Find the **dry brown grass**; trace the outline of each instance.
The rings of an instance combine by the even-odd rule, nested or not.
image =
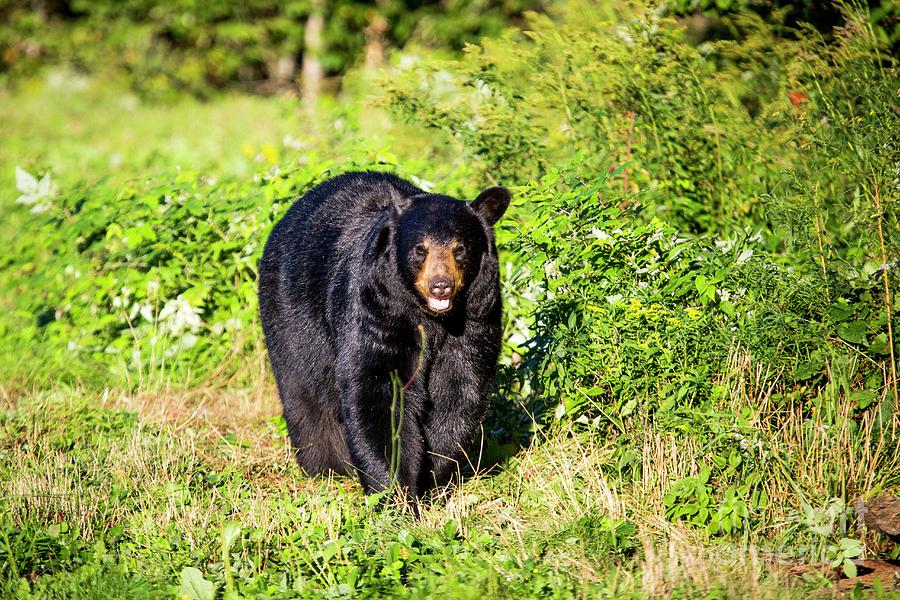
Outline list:
[[[108,490],[95,490],[91,493],[85,493],[93,487],[90,482],[99,474],[97,465],[92,465],[87,469],[79,468],[63,453],[55,452],[41,456],[39,460],[33,454],[15,453],[11,455],[11,473],[17,474],[5,484],[3,504],[15,524],[20,525],[28,520],[52,524],[64,522],[87,533],[104,527],[118,515],[114,507],[108,506]]]

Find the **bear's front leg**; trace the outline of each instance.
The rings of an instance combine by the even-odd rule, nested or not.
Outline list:
[[[395,403],[393,387],[389,373],[358,367],[356,371],[337,374],[346,443],[353,467],[358,472],[365,494],[377,493],[386,489],[391,485],[391,461],[393,452],[399,452],[396,475],[398,484],[414,499],[419,495],[418,482],[421,469],[424,446],[422,434],[413,409],[415,404],[407,395],[401,415],[399,397]],[[399,435],[395,440],[394,431],[399,423]],[[392,405],[395,411],[393,420],[391,414]]]

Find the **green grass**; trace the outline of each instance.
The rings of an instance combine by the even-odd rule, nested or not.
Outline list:
[[[735,539],[714,541],[693,527],[665,520],[668,483],[698,474],[705,452],[692,438],[647,428],[632,441],[643,450],[646,468],[636,473],[621,469],[617,439],[561,431],[441,495],[417,522],[401,506],[374,509],[351,479],[305,478],[292,460],[271,384],[258,389],[151,393],[93,392],[76,388],[26,392],[6,390],[0,408],[0,478],[3,483],[0,554],[6,593],[26,597],[166,597],[179,588],[184,568],[193,567],[221,591],[229,575],[242,597],[396,596],[430,598],[613,597],[800,598],[821,584],[787,580],[783,565],[809,559],[829,543],[831,532],[814,532],[809,508],[801,505],[793,486],[813,493],[845,467],[857,465],[851,478],[863,485],[887,458],[872,447],[869,456],[844,456],[855,448],[849,444],[828,445],[820,424],[788,418],[782,431],[758,424],[756,459],[780,446],[791,446],[794,453],[765,487],[774,508],[770,522]],[[758,376],[736,361],[733,375],[743,381],[730,390],[735,413],[769,399],[745,394]],[[231,526],[234,539],[223,563],[223,533]],[[852,439],[853,431],[832,432],[835,440]]]
[[[167,172],[187,170],[218,177],[248,177],[258,170],[259,160],[270,164],[282,158],[285,136],[304,137],[297,106],[294,102],[239,95],[221,97],[207,104],[187,97],[170,104],[146,104],[117,83],[88,78],[60,69],[27,83],[16,93],[0,90],[0,135],[4,140],[0,153],[0,164],[5,165],[0,177],[0,198],[7,200],[16,195],[11,164],[40,173],[49,170],[59,184],[91,183],[104,179],[114,184],[143,179],[163,170]]]
[[[712,593],[714,597],[792,597],[796,594],[765,573],[766,559],[736,548],[705,548],[693,532],[662,521],[659,482],[628,486],[604,473],[615,448],[604,440],[561,436],[521,453],[504,466],[467,482],[463,489],[448,491],[418,522],[399,509],[370,509],[352,480],[305,479],[290,459],[287,444],[269,418],[278,411],[271,397],[258,406],[250,395],[132,396],[100,397],[71,389],[7,399],[3,407],[0,472],[6,491],[0,551],[6,569],[5,589],[31,590],[36,597],[69,594],[77,583],[86,597],[131,596],[142,592],[168,594],[186,567],[198,567],[206,579],[223,588],[225,577],[221,551],[222,533],[232,521],[241,529],[229,554],[231,573],[245,598],[261,592],[272,597],[334,595],[441,597],[580,597]],[[646,441],[678,450],[666,468],[684,471],[693,462],[673,437]],[[231,416],[241,406],[243,418]]]

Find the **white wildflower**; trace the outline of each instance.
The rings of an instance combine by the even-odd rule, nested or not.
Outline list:
[[[152,323],[154,316],[153,306],[148,303],[139,306],[139,314],[147,321]]]
[[[397,64],[397,67],[402,70],[406,70],[411,68],[420,62],[419,57],[411,54],[404,54],[401,55]]]
[[[566,412],[566,408],[564,403],[560,402],[557,406],[554,412],[554,416],[557,420],[561,419],[565,416]]]
[[[550,260],[545,263],[544,267],[545,273],[548,278],[554,279],[560,277],[561,273],[554,260]]]
[[[593,227],[589,236],[594,238],[599,241],[604,242],[612,240],[612,237],[608,234],[596,227]]]
[[[192,333],[188,332],[183,335],[180,341],[182,349],[189,349],[196,345],[199,340],[198,336]]]
[[[492,97],[492,91],[489,86],[485,81],[479,79],[474,82],[474,97],[479,104],[482,100]]]
[[[200,327],[201,323],[200,317],[201,309],[192,306],[182,298],[180,297],[176,299],[168,301],[160,312],[159,316],[159,320],[164,323],[166,328],[171,334],[176,335],[180,334],[184,330],[194,330]]]
[[[658,229],[648,238],[646,244],[648,246],[661,240],[664,238],[664,232],[662,229]]]
[[[753,256],[754,252],[752,249],[744,249],[739,255],[737,259],[737,263],[740,264],[745,262]]]
[[[732,250],[734,245],[734,241],[730,240],[715,240],[715,246],[723,253],[727,253]]]
[[[302,150],[309,145],[287,133],[283,138],[282,142],[284,146],[296,150]]]
[[[242,321],[238,318],[233,318],[222,322],[218,322],[211,325],[210,329],[214,335],[221,335],[227,331],[239,331],[242,327]]]
[[[628,45],[634,45],[634,39],[627,27],[623,26],[618,26],[615,31],[616,35],[621,39]]]
[[[49,208],[49,203],[43,202],[56,194],[57,190],[56,186],[52,183],[51,178],[49,173],[45,174],[40,180],[23,169],[17,166],[15,170],[16,178],[16,187],[20,193],[15,203],[31,206],[33,205],[32,212],[42,212]]]
[[[459,88],[454,75],[446,70],[441,70],[432,74],[429,81],[425,82],[425,87],[430,97],[434,99],[448,99],[452,97],[456,97],[459,93]]]

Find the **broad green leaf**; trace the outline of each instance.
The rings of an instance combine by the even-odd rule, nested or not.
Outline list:
[[[857,577],[857,567],[853,561],[849,558],[845,558],[843,561],[842,566],[844,574],[849,578],[852,579]]]
[[[225,551],[229,550],[235,541],[241,534],[241,529],[239,524],[234,522],[229,522],[225,527],[223,531],[223,543]]]
[[[876,400],[877,396],[875,392],[868,390],[858,390],[850,393],[850,399],[857,404],[858,409],[864,409],[871,405]]]
[[[849,343],[862,344],[866,343],[866,321],[858,320],[848,323],[842,324],[837,327],[837,335]]]
[[[458,526],[457,522],[453,519],[449,519],[444,525],[443,530],[444,536],[448,539],[452,539],[456,538],[458,531]]]
[[[715,299],[716,289],[714,285],[710,282],[706,276],[701,274],[696,277],[694,281],[694,285],[698,292],[702,303],[705,304]]]
[[[211,582],[205,579],[201,571],[193,567],[187,567],[181,571],[180,576],[181,584],[179,588],[179,595],[187,598],[191,600],[215,600],[215,585]]]
[[[887,338],[887,333],[881,332],[873,337],[873,338],[869,345],[868,349],[870,353],[884,356],[889,354],[890,350]]]
[[[734,305],[729,301],[726,300],[719,303],[719,307],[722,312],[731,317],[736,317],[736,311]]]

